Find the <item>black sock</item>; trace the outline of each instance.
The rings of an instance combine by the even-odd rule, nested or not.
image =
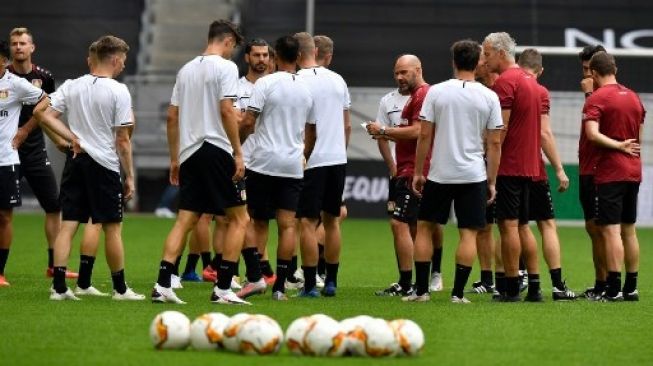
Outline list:
[[[428,289],[430,277],[430,270],[431,262],[419,262],[415,261],[416,295],[420,295],[428,294]]]
[[[436,272],[441,273],[441,264],[443,251],[443,247],[439,247],[441,248],[434,248],[433,253],[431,260],[431,273],[432,273]]]
[[[116,272],[112,272],[111,275],[113,285],[113,289],[118,293],[120,294],[124,294],[127,290],[127,286],[125,280],[124,269],[122,269]]]
[[[183,271],[184,274],[189,273],[194,273],[196,268],[197,263],[201,255],[193,253],[189,253],[187,256],[187,260],[184,272]]]
[[[308,292],[312,290],[316,287],[316,279],[317,267],[315,266],[302,266],[303,271],[304,275],[304,292]]]
[[[325,276],[326,274],[326,262],[324,256],[325,247],[323,243],[318,243],[318,249],[319,255],[317,269],[317,274],[321,276]]]
[[[158,276],[157,284],[162,287],[167,288],[171,288],[171,275],[175,264],[162,260],[160,263],[159,275]]]
[[[266,277],[270,277],[274,275],[274,273],[271,268],[269,260],[260,260],[260,267],[262,274],[266,276]]]
[[[605,290],[607,286],[607,281],[595,280],[594,291],[592,291],[596,294],[600,294],[605,291]]]
[[[553,286],[554,287],[560,290],[564,290],[564,285],[562,282],[562,272],[561,268],[556,268],[558,269],[551,269],[550,272],[551,281]]]
[[[260,263],[256,248],[245,248],[241,252],[245,262],[246,268],[246,275],[248,282],[256,282],[262,278]]]
[[[277,259],[277,265],[276,269],[277,277],[273,286],[272,292],[278,291],[285,292],[285,281],[287,277],[288,271],[291,265],[291,260]]]
[[[608,272],[607,283],[607,287],[606,292],[608,296],[613,297],[617,296],[618,294],[621,289],[621,272]]]
[[[91,256],[84,255],[80,255],[80,259],[79,276],[77,280],[77,286],[83,289],[86,289],[91,286],[91,280],[95,257]]]
[[[506,289],[506,296],[511,297],[515,297],[519,296],[519,292],[520,278],[519,276],[515,277],[505,277]]]
[[[54,255],[53,252],[54,252],[52,248],[49,248],[47,249],[48,253],[48,268],[53,268],[53,259]]]
[[[174,266],[172,270],[172,274],[179,276],[179,268],[182,257],[183,256],[178,256],[174,264]]]
[[[623,291],[624,295],[627,294],[631,293],[637,289],[637,282],[638,272],[626,272],[626,277],[624,282]]]
[[[216,283],[217,287],[222,290],[229,290],[231,287],[231,282],[234,275],[235,269],[237,263],[232,261],[222,260],[221,264],[217,271],[218,271],[218,279]]]
[[[222,261],[222,254],[220,254],[216,253],[212,260],[210,265],[214,271],[217,271]]]
[[[495,272],[495,279],[496,289],[501,295],[505,295],[507,290],[506,278],[504,272]]]
[[[537,295],[540,291],[540,278],[539,274],[534,274],[528,273],[527,278],[528,276],[528,294]]]
[[[481,282],[483,285],[488,286],[488,287],[493,285],[492,271],[490,270],[481,270]]]
[[[67,286],[65,280],[66,271],[66,267],[65,266],[63,267],[54,267],[53,270],[54,274],[53,275],[53,280],[52,285],[55,291],[60,294],[65,293],[67,290]]]
[[[524,271],[526,270],[526,266],[524,261],[522,257],[520,255],[519,262],[519,269],[520,271]]]
[[[288,281],[294,283],[298,282],[294,275],[298,267],[297,266],[298,262],[298,258],[295,254],[291,259],[291,263],[289,268],[288,271],[287,277],[286,277]]]
[[[401,286],[404,291],[409,290],[412,284],[412,268],[411,270],[405,271],[400,271],[399,285]]]
[[[211,253],[209,252],[201,252],[201,254],[202,268],[204,269],[211,264]]]
[[[8,257],[9,253],[9,249],[0,249],[0,275],[4,275],[4,271]]]
[[[452,296],[455,296],[459,298],[464,298],[464,289],[468,280],[472,267],[467,266],[459,264],[456,264],[454,283],[454,286],[452,292]]]
[[[326,272],[325,285],[329,284],[330,283],[337,287],[337,280],[339,265],[339,263],[326,263]]]

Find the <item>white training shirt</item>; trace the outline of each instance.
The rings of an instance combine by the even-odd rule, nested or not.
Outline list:
[[[255,126],[254,132],[248,139],[254,137],[248,169],[266,175],[301,179],[303,175],[304,130],[306,122],[315,124],[315,104],[312,95],[304,81],[295,74],[281,71],[257,79],[247,110],[260,113]]]
[[[401,120],[401,115],[404,107],[410,97],[410,94],[404,95],[399,93],[398,89],[395,89],[382,97],[379,104],[379,108],[376,117],[376,121],[388,127],[395,127],[399,125]],[[394,146],[394,142],[388,140],[393,160],[396,162],[396,158]]]
[[[238,87],[237,98],[233,106],[243,113],[246,110],[254,88],[254,84],[249,81],[244,75],[238,81]],[[254,138],[251,134],[245,141],[242,145],[241,149],[243,155],[243,159],[245,166],[249,168],[249,158],[251,155],[254,142]]]
[[[480,182],[487,179],[484,155],[483,135],[486,130],[494,130],[503,128],[500,103],[496,94],[478,82],[452,79],[432,86],[425,97],[419,119],[435,123],[435,137],[428,179],[434,182],[441,183],[455,184]]]
[[[0,166],[16,165],[20,163],[17,150],[12,148],[12,141],[17,132],[20,114],[23,104],[27,104],[32,105],[38,103],[44,92],[39,88],[34,86],[28,81],[5,70],[4,74],[0,79]]]
[[[318,167],[346,164],[347,160],[345,135],[344,130],[344,110],[348,110],[351,104],[350,97],[345,80],[338,74],[323,67],[314,67],[300,70],[298,74],[307,84],[315,100],[317,141],[307,164],[307,169]]]
[[[179,129],[180,133],[179,162],[182,163],[198,150],[205,141],[222,149],[231,155],[233,150],[222,123],[219,102],[224,99],[236,99],[238,88],[238,73],[237,66],[233,62],[216,55],[207,55],[205,56],[198,56],[184,65],[178,72],[171,99],[171,105],[179,107]]]
[[[119,173],[120,169],[120,162],[116,149],[114,128],[133,125],[132,103],[131,96],[126,85],[107,77],[98,77],[87,74],[73,80],[67,80],[51,96],[51,107],[60,112],[66,114],[70,130],[79,138],[82,147],[94,161],[106,168]]]

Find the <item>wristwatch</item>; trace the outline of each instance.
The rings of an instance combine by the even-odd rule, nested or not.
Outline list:
[[[386,126],[382,126],[380,129],[380,134],[382,135],[386,135]]]

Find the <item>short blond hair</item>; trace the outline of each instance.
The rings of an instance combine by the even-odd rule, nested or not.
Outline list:
[[[114,55],[118,53],[127,53],[130,48],[126,42],[120,38],[110,35],[106,35],[101,37],[89,46],[89,54],[93,55],[100,61],[104,61],[109,57]]]
[[[20,36],[25,34],[29,36],[31,41],[33,42],[33,36],[29,29],[25,27],[16,27],[11,30],[9,34],[10,37],[15,36]]]
[[[307,55],[312,55],[315,49],[315,43],[313,37],[309,33],[305,32],[294,33],[293,39],[294,38],[299,42],[299,51],[303,58]]]
[[[317,55],[317,60],[324,60],[328,55],[332,55],[334,50],[334,44],[331,38],[325,35],[317,35],[313,37],[314,39],[315,46],[318,50]]]

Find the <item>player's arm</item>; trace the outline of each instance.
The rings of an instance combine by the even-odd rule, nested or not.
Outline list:
[[[132,198],[135,191],[133,162],[132,153],[132,147],[130,135],[131,135],[131,128],[133,124],[122,127],[116,127],[116,148],[125,179],[124,186],[124,199],[129,200]]]
[[[219,106],[223,127],[233,149],[233,156],[235,163],[235,170],[233,180],[237,181],[243,178],[245,171],[241,146],[239,135],[239,118],[233,106],[233,99],[226,98],[219,101]]]
[[[344,124],[344,129],[346,146],[347,148],[349,143],[352,129],[351,123],[350,112],[347,108],[346,110],[343,110]]]
[[[489,194],[488,202],[492,202],[496,196],[496,179],[498,172],[499,165],[501,157],[501,149],[503,130],[501,129],[490,129],[492,130],[487,130],[485,142],[486,140],[487,181]]]
[[[423,175],[423,168],[427,154],[431,144],[432,136],[435,132],[435,127],[434,123],[422,119],[419,123],[421,126],[417,140],[416,154],[415,159],[415,166],[413,182],[413,189],[416,194],[420,195],[426,178]]]
[[[555,140],[555,138],[550,125],[550,119],[548,114],[541,114],[541,140],[542,150],[552,166],[554,167],[559,184],[558,192],[564,192],[569,186],[569,180],[565,172],[559,156]]]
[[[177,186],[179,183],[179,113],[179,107],[174,105],[169,105],[167,113],[166,127],[170,161],[170,174],[169,178],[170,184]]]
[[[502,109],[501,113],[504,127],[503,128],[501,136],[501,142],[502,144],[504,140],[509,126],[509,122],[511,114],[511,109]]]
[[[639,156],[640,150],[640,145],[637,139],[627,139],[623,141],[619,141],[611,138],[603,134],[599,131],[599,123],[594,120],[586,120],[584,130],[588,140],[597,146],[605,148],[618,150],[632,156]]]
[[[367,125],[368,133],[374,137],[380,137],[389,139],[394,140],[406,140],[417,139],[420,134],[420,128],[421,124],[417,121],[414,121],[410,126],[404,127],[387,127],[383,125],[378,122],[372,122]]]
[[[311,123],[306,123],[305,130],[304,156],[307,163],[314,148],[317,137],[317,132],[316,125]]]
[[[51,100],[47,97],[41,100],[36,106],[33,114],[41,124],[45,126],[50,132],[64,140],[67,149],[71,148],[74,142],[79,143],[77,136],[59,119],[62,113],[48,106]],[[54,140],[59,148],[61,141],[57,142],[55,137]]]
[[[243,143],[250,134],[254,133],[255,125],[257,119],[260,114],[257,110],[249,109],[244,113],[244,115],[239,126],[240,142]]]
[[[394,160],[392,156],[388,140],[384,139],[377,139],[377,143],[379,151],[382,157],[388,168],[390,176],[393,177],[396,175],[396,165]]]

